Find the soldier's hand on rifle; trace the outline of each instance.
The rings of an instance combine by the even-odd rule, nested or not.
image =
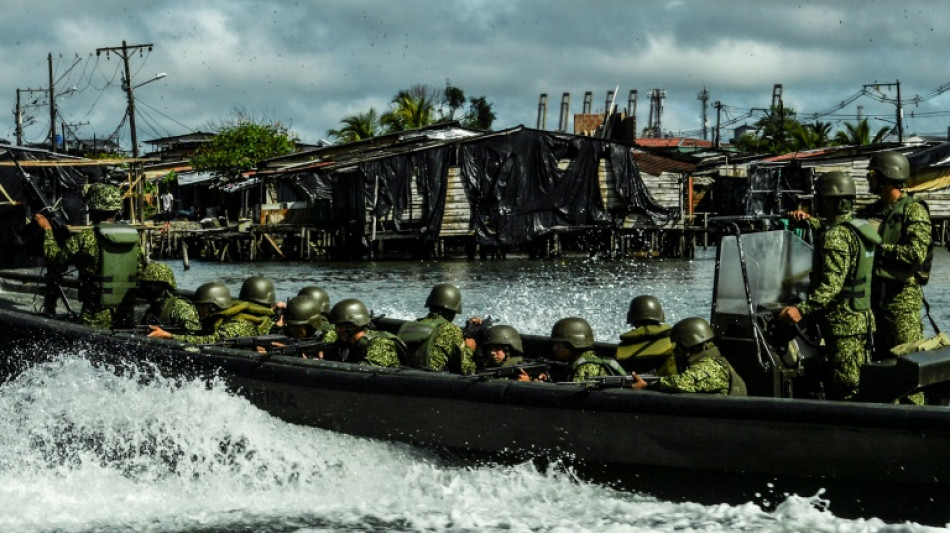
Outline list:
[[[790,306],[782,309],[778,317],[792,323],[796,324],[801,321],[802,317],[801,313],[798,307],[794,306]]]
[[[807,212],[803,210],[795,210],[789,212],[788,215],[792,220],[801,221],[805,221],[810,219],[811,215]]]
[[[42,229],[47,231],[53,229],[48,219],[41,213],[34,214],[34,219],[37,223]]]
[[[148,325],[151,331],[146,335],[149,337],[165,339],[172,339],[172,334],[158,326]]]
[[[516,378],[517,381],[531,381],[531,378],[524,369],[521,369],[517,377]]]
[[[631,384],[631,388],[638,390],[646,389],[648,385],[636,372],[631,372],[631,376],[636,380]]]

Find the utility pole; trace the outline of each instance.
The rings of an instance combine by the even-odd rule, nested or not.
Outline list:
[[[722,105],[720,101],[715,101],[714,106],[717,112],[717,118],[715,134],[714,139],[714,148],[719,149],[721,144],[720,137],[721,111]]]
[[[782,95],[782,84],[774,84],[773,88],[772,103],[770,111],[774,118],[774,114],[777,109],[778,115],[778,141],[780,146],[784,146],[785,134],[784,127],[785,123],[784,118],[784,109]]]
[[[52,53],[48,54],[49,91],[50,107],[50,118],[51,122],[50,129],[50,136],[51,152],[56,154],[56,116],[55,91],[53,73]]]
[[[903,141],[903,128],[902,121],[903,113],[900,89],[900,82],[898,78],[895,83],[882,83],[864,84],[862,88],[867,89],[871,87],[880,92],[880,87],[896,87],[897,98],[894,102],[896,106],[896,128],[898,136],[898,140],[901,144]],[[889,99],[883,98],[884,101]]]
[[[16,131],[16,142],[18,146],[23,146],[23,119],[22,110],[23,106],[21,102],[21,93],[26,93],[30,94],[35,93],[48,93],[48,89],[17,89],[16,90],[16,108],[14,113],[15,117]],[[31,106],[36,105],[36,100],[26,105]]]
[[[702,91],[698,94],[697,99],[701,101],[702,139],[707,140],[708,119],[707,114],[707,106],[709,98],[708,91],[705,86]]]
[[[145,44],[129,45],[123,39],[121,47],[109,47],[97,48],[96,53],[98,57],[102,52],[106,52],[108,58],[109,53],[116,53],[124,61],[124,77],[123,88],[127,94],[127,111],[131,132],[132,152],[133,159],[138,157],[137,133],[135,122],[135,105],[129,63],[130,52],[145,49],[152,50],[153,44],[149,43]]]

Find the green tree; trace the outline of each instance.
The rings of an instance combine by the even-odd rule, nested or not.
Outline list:
[[[296,136],[288,132],[287,128],[279,122],[268,123],[251,119],[246,113],[238,112],[237,116],[224,124],[210,127],[216,131],[215,137],[192,156],[191,164],[196,171],[211,171],[218,176],[228,179],[239,177],[242,172],[255,168],[264,160],[292,152],[295,148]]]
[[[463,90],[452,85],[450,81],[446,79],[446,86],[443,92],[443,96],[440,108],[440,118],[443,120],[455,120],[455,113],[466,104],[466,98]]]
[[[401,91],[392,101],[392,109],[382,115],[380,120],[389,132],[395,132],[416,129],[431,125],[434,121],[433,119],[434,103],[427,96],[414,94],[410,91]]]
[[[346,117],[341,121],[344,126],[339,129],[329,129],[327,134],[341,142],[353,142],[374,137],[379,133],[381,125],[379,116],[374,108],[370,108],[367,112]]]
[[[826,122],[816,121],[814,123],[808,124],[796,124],[791,133],[791,147],[795,150],[804,150],[815,149],[831,145],[831,124]]]
[[[492,110],[492,104],[488,102],[484,96],[474,97],[469,99],[469,109],[462,122],[463,126],[473,129],[483,131],[489,131],[496,117],[495,113]]]
[[[768,114],[757,120],[754,125],[757,129],[758,135],[746,134],[736,142],[736,147],[743,152],[780,154],[789,152],[795,149],[794,132],[801,127],[801,123],[796,119],[796,113],[793,108],[773,106]]]
[[[872,137],[867,119],[863,119],[856,123],[845,122],[845,129],[837,131],[834,138],[835,143],[839,145],[852,146],[861,146],[881,143],[889,135],[894,131],[894,127],[885,126],[879,129],[876,134]]]

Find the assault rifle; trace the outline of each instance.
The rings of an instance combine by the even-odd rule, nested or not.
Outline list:
[[[53,204],[23,168],[14,154],[11,150],[7,150],[7,154],[11,158],[20,176],[20,188],[26,199],[26,203],[34,214],[43,214],[49,221],[57,242],[62,245],[69,238],[68,219],[58,203]],[[42,235],[43,231],[38,225],[34,219],[28,224],[17,231],[17,235],[34,255],[42,256]],[[39,239],[39,244],[35,244],[35,239]]]
[[[278,355],[301,355],[305,353],[316,354],[331,346],[320,338],[302,339],[297,339],[277,334],[263,335],[221,339],[215,343],[202,345],[206,346],[215,346],[243,350],[255,350],[259,347],[264,349],[267,356]]]
[[[494,319],[489,315],[482,319],[480,323],[474,323],[471,319],[467,320],[465,326],[462,328],[463,338],[468,339],[474,339],[477,345],[483,344],[484,337],[488,329],[494,325]]]
[[[480,381],[491,379],[516,379],[520,376],[522,371],[526,373],[533,379],[542,374],[546,374],[550,371],[547,362],[541,362],[531,362],[514,365],[497,367],[487,370],[482,371],[470,376]]]
[[[159,324],[142,324],[127,328],[114,328],[110,331],[117,333],[137,335],[146,335],[151,332],[151,326],[156,326],[172,334],[197,334],[198,332],[179,326],[166,326]]]
[[[587,389],[601,390],[611,388],[628,388],[637,380],[631,375],[622,375],[618,376],[606,376],[588,377],[582,382]],[[656,382],[659,378],[655,373],[643,373],[637,375],[649,384]]]

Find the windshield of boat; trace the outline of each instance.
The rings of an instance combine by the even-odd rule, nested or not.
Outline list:
[[[741,245],[747,267],[753,311],[776,309],[801,301],[808,289],[812,252],[812,247],[791,231],[781,230],[741,235]],[[743,277],[737,236],[724,236],[721,242],[720,261],[714,305],[717,313],[748,314],[749,308]]]

